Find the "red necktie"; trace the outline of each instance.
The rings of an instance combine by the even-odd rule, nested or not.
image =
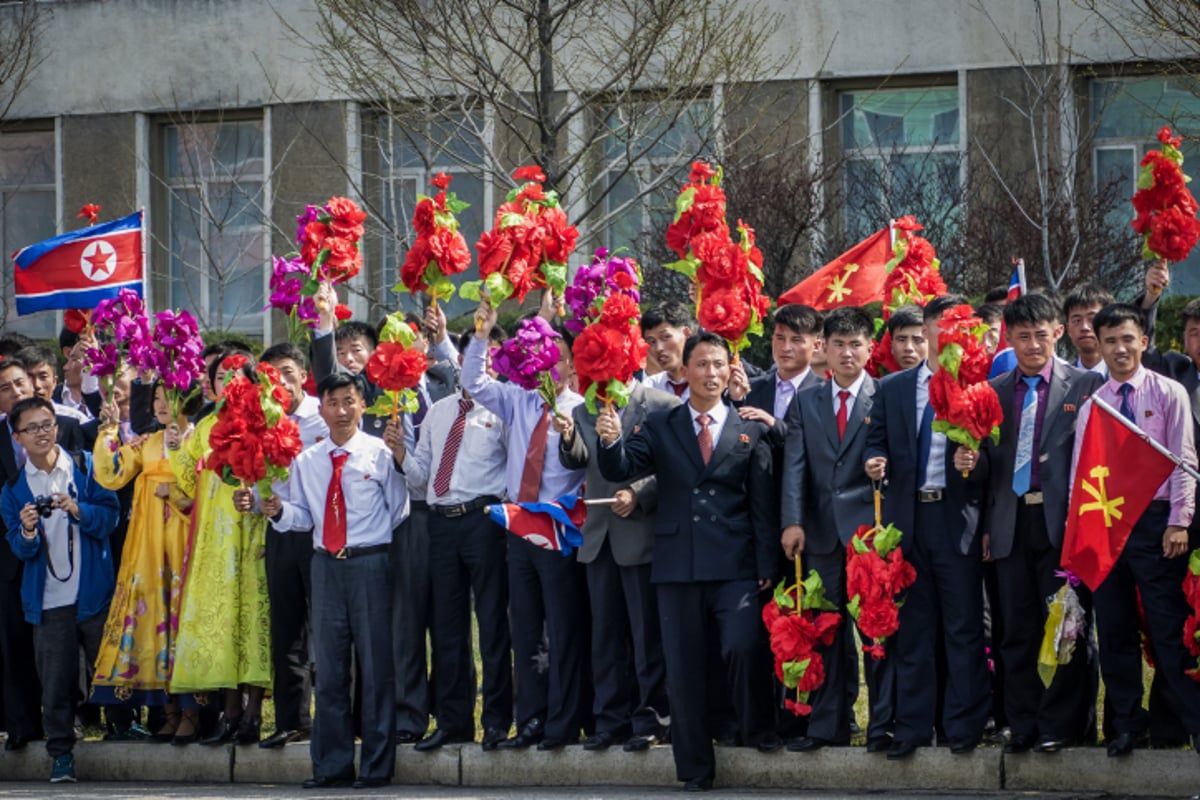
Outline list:
[[[697,415],[696,421],[700,424],[701,428],[697,436],[698,444],[702,457],[704,463],[707,465],[711,458],[713,450],[713,442],[711,432],[708,427],[713,418],[706,414]]]
[[[465,429],[467,415],[473,406],[473,400],[461,399],[458,402],[459,412],[449,431],[433,484],[434,492],[437,497],[442,497],[449,491],[452,474]]]
[[[518,497],[518,502],[537,502],[544,464],[551,415],[548,404],[543,403],[542,415],[533,430],[527,451]]]
[[[842,390],[838,392],[840,402],[836,415],[836,420],[838,431],[839,440],[843,439],[846,430],[848,418],[847,403],[850,393],[848,390]]]
[[[335,554],[341,551],[347,544],[346,506],[341,479],[344,465],[350,453],[331,453],[332,473],[327,494],[323,530],[323,545],[327,552]]]
[[[686,380],[681,382],[677,383],[668,379],[667,384],[677,397],[682,398],[683,394],[687,389],[689,384]]]

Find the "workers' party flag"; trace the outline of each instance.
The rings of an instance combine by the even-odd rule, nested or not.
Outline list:
[[[887,276],[886,265],[893,257],[890,228],[884,228],[851,248],[781,295],[777,301],[780,306],[793,303],[806,304],[818,310],[826,310],[844,306],[860,306],[883,299],[883,287]]]
[[[129,288],[141,295],[143,283],[142,230],[143,213],[139,211],[124,218],[72,231],[24,248],[13,255],[16,308],[19,315],[52,309],[85,309],[95,307],[101,300],[115,298],[121,289]]]

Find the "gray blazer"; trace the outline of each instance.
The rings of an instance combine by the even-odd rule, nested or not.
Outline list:
[[[607,537],[615,562],[622,567],[651,563],[653,551],[653,529],[654,513],[657,506],[657,478],[652,474],[642,475],[630,482],[611,482],[601,476],[595,454],[600,446],[595,429],[597,416],[589,412],[585,404],[580,403],[573,411],[575,434],[570,447],[560,445],[559,457],[565,468],[572,469],[586,468],[585,495],[592,498],[612,497],[617,490],[631,487],[638,496],[638,505],[629,517],[623,519],[613,514],[610,506],[591,506],[582,530],[584,541],[578,552],[578,561],[588,564],[596,558]],[[678,406],[681,402],[674,394],[650,388],[636,381],[628,405],[622,413],[622,436],[627,438],[640,428],[649,412]]]
[[[781,527],[799,523],[806,531],[805,551],[826,556],[848,543],[859,526],[874,524],[872,483],[863,470],[868,421],[871,413],[877,382],[868,375],[864,381],[850,412],[844,437],[839,441],[833,403],[834,382],[830,381],[797,392],[787,414],[787,436],[783,450],[781,492]]]
[[[1054,359],[1040,438],[1036,450],[1047,534],[1052,544],[1061,548],[1069,502],[1071,465],[1077,413],[1087,399],[1104,381],[1103,376],[1068,365]],[[990,551],[993,558],[1000,559],[1010,556],[1015,533],[1018,499],[1012,487],[1020,415],[1013,408],[1014,389],[1019,368],[992,379],[1004,414],[998,444],[994,446],[985,440],[990,469],[983,532],[990,534]]]

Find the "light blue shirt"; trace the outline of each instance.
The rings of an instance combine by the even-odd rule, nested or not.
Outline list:
[[[918,487],[919,490],[945,489],[946,485],[945,465],[947,438],[944,434],[934,431],[931,436],[929,459],[926,469],[926,480],[924,485]],[[919,369],[916,393],[916,422],[919,439],[922,418],[929,401],[929,386],[932,374],[926,362],[922,362]]]
[[[512,383],[503,383],[490,377],[486,370],[487,342],[473,336],[464,354],[461,376],[462,386],[474,400],[496,415],[507,428],[507,446],[506,483],[510,500],[519,497],[527,450],[533,431],[542,415],[543,400],[537,392],[526,390]],[[560,445],[560,436],[551,424],[549,430],[545,458],[538,498],[540,502],[553,501],[564,495],[578,493],[585,476],[585,469],[567,470],[556,455]],[[574,407],[583,402],[582,395],[565,388],[556,399],[558,412],[569,418]]]

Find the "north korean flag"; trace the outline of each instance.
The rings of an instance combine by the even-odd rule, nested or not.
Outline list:
[[[565,495],[552,502],[501,503],[486,506],[485,511],[492,520],[510,532],[529,543],[544,549],[559,551],[563,556],[568,556],[582,544],[583,538],[581,530],[587,515],[586,503],[574,495]]]
[[[16,306],[18,315],[53,309],[94,308],[101,300],[115,298],[121,289],[129,287],[141,295],[143,290],[143,212],[139,211],[124,218],[70,232],[24,248],[13,255]]]

